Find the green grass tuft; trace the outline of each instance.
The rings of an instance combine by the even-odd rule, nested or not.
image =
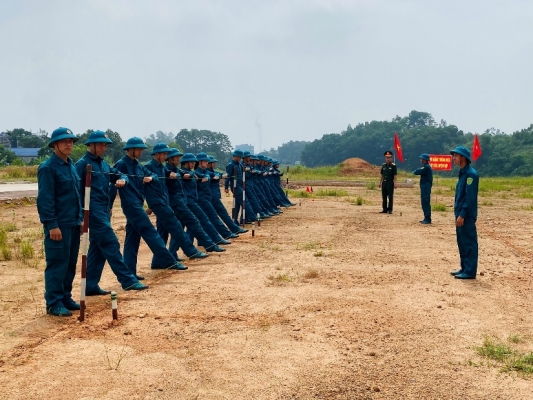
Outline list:
[[[441,203],[434,203],[436,204],[432,204],[431,207],[432,211],[442,211],[440,212],[446,211],[446,205]]]

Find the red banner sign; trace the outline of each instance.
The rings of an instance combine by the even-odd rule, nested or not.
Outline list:
[[[430,154],[430,160],[429,162],[433,170],[439,170],[448,171],[452,169],[452,155],[438,155]]]

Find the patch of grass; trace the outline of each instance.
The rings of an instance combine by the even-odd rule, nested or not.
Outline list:
[[[316,249],[319,245],[319,243],[314,241],[312,241],[310,242],[297,244],[296,249],[299,250],[312,250]]]
[[[432,190],[432,194],[438,195],[442,195],[443,193],[442,187],[441,189],[439,186],[439,188]]]
[[[366,183],[365,187],[369,190],[375,190],[377,186],[375,181],[370,181]]]
[[[343,189],[319,189],[316,195],[319,196],[327,196],[338,197],[347,196],[347,191]]]
[[[292,281],[292,278],[287,274],[280,274],[276,275],[272,275],[268,276],[268,278],[271,282],[271,284],[276,285],[282,285],[288,283]]]
[[[528,353],[530,354],[525,354],[520,356],[514,357],[502,368],[502,371],[516,371],[528,374],[533,373],[533,353]]]
[[[322,251],[318,251],[313,254],[315,258],[316,257],[321,257],[323,256],[323,252]]]
[[[440,212],[446,211],[446,205],[441,203],[435,203],[431,205],[432,212],[433,211],[442,211]]]
[[[485,206],[493,206],[493,203],[492,202],[487,200],[483,200],[480,204],[480,205]]]
[[[519,343],[521,340],[520,336],[517,334],[509,336],[508,341],[512,343]]]
[[[340,170],[341,166],[339,164],[334,166],[324,166],[312,168],[305,167],[300,165],[293,167],[291,167],[290,171],[291,177],[297,180],[316,180],[327,179],[333,177],[340,177]]]
[[[532,198],[533,198],[533,193],[529,192],[524,192],[520,194],[520,197],[529,199]]]
[[[20,253],[23,259],[30,259],[34,257],[34,252],[32,244],[27,240],[23,240],[20,244]]]
[[[528,211],[533,211],[533,203],[532,205],[524,206],[521,207],[521,209]]]
[[[17,230],[16,226],[14,223],[10,222],[7,222],[0,225],[0,231],[9,232],[13,232]]]
[[[313,194],[308,192],[304,190],[289,190],[289,196],[293,198],[309,198],[313,197]]]
[[[8,166],[0,168],[0,175],[3,180],[17,180],[24,179],[28,180],[35,181],[37,176],[37,171],[38,165],[34,166]]]
[[[12,260],[12,252],[10,247],[6,244],[0,246],[0,251],[2,255],[3,259],[7,261]]]
[[[310,269],[312,270],[308,270],[303,276],[303,278],[309,279],[313,279],[318,277],[319,273],[318,270],[314,269]]]
[[[496,338],[485,337],[484,341],[482,346],[475,348],[478,354],[484,357],[502,362],[506,361],[509,357],[515,354],[514,350],[508,345],[500,341]]]
[[[0,229],[0,246],[4,246],[8,243],[7,242],[8,237],[7,232],[2,229]]]

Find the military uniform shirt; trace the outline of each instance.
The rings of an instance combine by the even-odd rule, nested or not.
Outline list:
[[[50,230],[61,226],[67,228],[81,225],[83,218],[83,214],[80,191],[80,179],[70,158],[65,162],[54,153],[52,156],[41,164],[38,168],[38,182],[37,207],[40,220],[46,230]]]
[[[460,168],[458,181],[456,185],[455,196],[454,211],[455,217],[472,218],[477,221],[477,210],[478,202],[477,198],[478,194],[479,177],[477,171],[468,164],[461,169]]]
[[[413,170],[413,174],[421,176],[420,181],[420,186],[425,185],[427,184],[432,185],[433,179],[432,169],[430,165],[427,163],[414,171]]]
[[[397,174],[397,168],[395,164],[393,163],[389,164],[385,163],[383,163],[381,169],[381,174],[383,177],[383,182],[392,182]]]

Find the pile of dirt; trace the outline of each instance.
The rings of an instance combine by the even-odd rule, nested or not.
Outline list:
[[[350,175],[359,174],[370,173],[374,172],[375,167],[366,161],[362,159],[358,158],[349,158],[342,162],[340,171],[342,175]]]

